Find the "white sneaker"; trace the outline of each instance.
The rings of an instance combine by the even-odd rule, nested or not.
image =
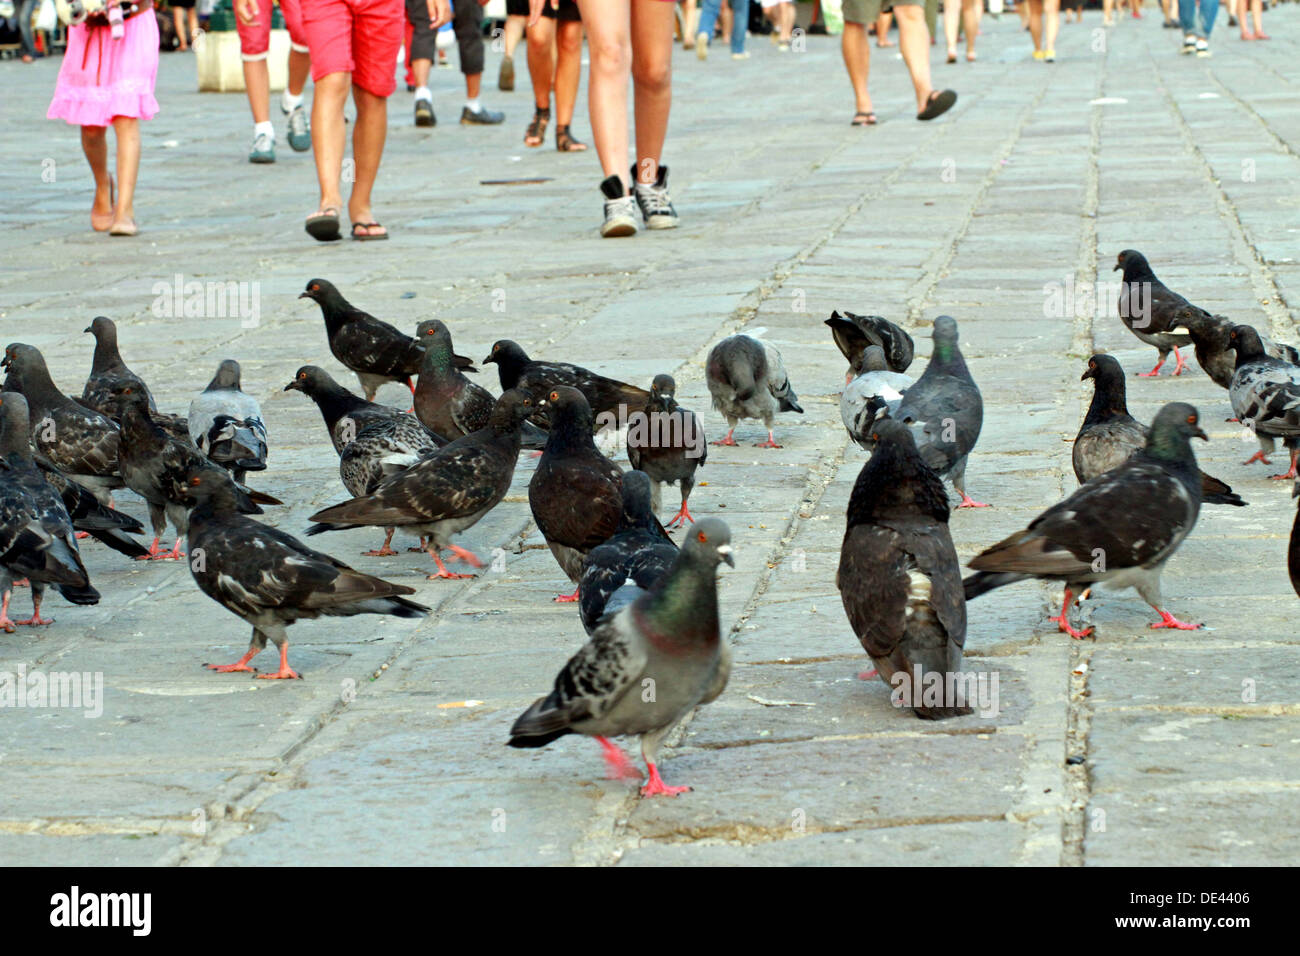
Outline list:
[[[1213,56],[1208,46],[1208,42],[1204,39],[1198,39],[1195,44],[1196,56],[1203,58]]]
[[[707,60],[708,54],[708,37],[702,32],[695,37],[695,51],[697,58],[702,61]]]
[[[604,211],[604,220],[601,227],[601,236],[608,238],[630,236],[637,232],[636,212],[637,208],[636,197],[628,194],[622,180],[616,175],[612,175],[601,182],[601,192],[605,196]]]

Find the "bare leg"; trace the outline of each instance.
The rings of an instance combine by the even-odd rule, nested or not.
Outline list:
[[[299,96],[303,93],[310,70],[310,53],[291,49],[288,60],[287,92],[292,96]]]
[[[1035,53],[1044,49],[1042,42],[1044,0],[1021,0],[1022,3],[1027,3],[1029,7],[1029,25]]]
[[[92,228],[96,231],[108,231],[113,221],[112,183],[107,166],[107,144],[106,127],[82,126],[81,131],[81,141],[83,150],[91,170],[95,185],[95,194],[92,206],[91,216]]]
[[[872,113],[872,106],[867,85],[870,61],[870,45],[864,24],[845,22],[841,42],[842,54],[854,92],[855,110],[862,113]]]
[[[527,51],[527,60],[537,109],[548,109],[550,105],[552,79],[555,73],[555,65],[552,53],[554,44],[557,21],[543,16],[528,32],[526,37]],[[576,98],[576,85],[573,93]]]
[[[590,61],[589,74],[589,112],[594,140],[604,176],[618,175],[621,179],[628,174],[629,164],[627,95],[632,57],[630,16],[626,0],[578,0],[582,18],[587,30]],[[672,5],[658,0],[649,0],[667,9],[669,18],[673,16]],[[669,30],[666,41],[671,50],[672,34]],[[634,5],[648,0],[631,0]]]
[[[506,23],[503,33],[504,55],[512,58],[519,42],[523,37],[527,20],[526,16],[512,15],[507,17]]]
[[[1060,0],[1041,0],[1042,12],[1045,23],[1045,50],[1054,53],[1060,22],[1059,12],[1060,6]]]
[[[889,40],[888,36],[893,17],[892,12],[883,12],[878,18],[876,22],[876,38],[877,46],[882,47],[886,47],[895,46],[894,42]]]
[[[270,118],[269,107],[269,70],[265,59],[253,61],[243,61],[242,66],[250,108],[255,123],[268,122]]]
[[[666,134],[671,104],[672,6],[659,0],[632,0],[631,33],[637,161],[637,180],[643,183],[655,183]]]
[[[897,6],[894,11],[899,27],[899,47],[911,75],[917,100],[917,112],[924,110],[932,90],[929,62],[930,39],[924,20],[924,8],[917,5]]]
[[[113,226],[134,226],[133,198],[138,176],[140,153],[140,141],[139,122],[138,118],[118,116],[112,120],[116,143],[116,162],[118,193],[113,215]]]
[[[351,73],[339,72],[326,75],[317,80],[312,104],[311,133],[320,191],[319,211],[323,212],[328,206],[340,211],[343,206],[340,189],[340,180],[345,142],[344,106],[351,83]]]
[[[189,36],[185,29],[184,14],[184,8],[174,7],[172,9],[174,27],[179,44],[179,51],[187,51],[189,47]]]
[[[581,63],[583,40],[583,26],[580,21],[560,22],[558,29],[557,44],[558,55],[555,76],[555,95],[557,115],[557,124],[566,126],[572,123],[577,94],[581,78]]]
[[[353,156],[355,163],[355,177],[348,205],[349,218],[352,223],[370,223],[375,221],[371,203],[371,195],[385,144],[387,127],[387,99],[364,90],[353,84],[353,98],[357,113],[353,133]],[[382,229],[372,228],[370,234],[382,234]]]

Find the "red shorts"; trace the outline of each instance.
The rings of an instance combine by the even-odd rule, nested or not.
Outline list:
[[[395,74],[398,51],[402,44],[406,21],[404,0],[300,0],[303,29],[311,52],[313,80],[318,81],[326,75],[343,72],[351,73],[354,85],[376,96],[387,97],[396,89]]]
[[[254,23],[246,24],[236,16],[236,22],[241,48],[241,59],[245,61],[263,60],[267,56],[271,26],[271,0],[257,0],[258,10]],[[282,15],[289,33],[292,49],[301,52],[308,52],[308,46],[303,29],[298,0],[278,0]]]

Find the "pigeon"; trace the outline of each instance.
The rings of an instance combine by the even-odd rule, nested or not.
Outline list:
[[[415,417],[392,406],[374,403],[358,397],[335,381],[328,373],[318,367],[309,365],[299,368],[291,382],[284,386],[284,391],[296,390],[304,393],[316,403],[330,434],[336,452],[340,454],[365,428],[380,421],[420,424]],[[448,444],[449,440],[424,428],[427,438],[438,447]]]
[[[592,438],[592,412],[583,393],[574,387],[556,386],[545,396],[551,425],[547,443],[529,484],[529,503],[536,524],[552,553],[570,580],[576,584],[580,581],[583,561],[589,551],[608,539],[617,529],[622,508],[621,469],[599,452]],[[564,603],[578,600],[579,590],[575,588],[574,594],[557,597],[555,601]]]
[[[121,384],[132,384],[147,397],[151,412],[156,410],[155,402],[143,380],[126,366],[118,350],[116,325],[111,319],[98,315],[84,331],[94,335],[96,341],[92,362],[92,368],[81,397],[81,403],[115,419],[119,416],[112,396],[113,390]]]
[[[499,503],[508,491],[520,449],[520,424],[535,408],[531,393],[511,389],[498,400],[488,426],[454,441],[383,481],[369,494],[323,509],[310,517],[316,523],[306,530],[308,535],[360,526],[401,527],[429,538],[427,549],[439,570],[428,578],[462,579],[474,576],[449,572],[437,552],[445,548],[475,568],[483,564],[472,552],[450,543],[451,536],[469,529]]]
[[[712,398],[713,407],[722,413],[728,422],[729,430],[725,439],[714,441],[714,445],[735,446],[734,430],[741,419],[761,418],[768,433],[768,440],[755,446],[766,448],[780,448],[773,436],[773,420],[777,412],[788,411],[803,413],[784,367],[780,352],[773,345],[745,334],[735,334],[722,340],[711,349],[706,360],[706,382]]]
[[[389,381],[405,385],[414,395],[415,389],[410,377],[419,371],[422,358],[422,344],[393,326],[374,317],[350,304],[332,283],[322,279],[311,279],[299,297],[312,299],[320,306],[325,322],[330,349],[339,362],[356,374],[368,401],[373,401],[377,390]],[[470,360],[461,356],[454,356],[457,367],[470,371],[477,371]]]
[[[1186,363],[1178,349],[1192,342],[1190,334],[1174,331],[1179,324],[1176,313],[1186,307],[1193,315],[1209,317],[1210,313],[1192,305],[1187,299],[1171,290],[1158,279],[1142,253],[1130,249],[1119,252],[1113,271],[1122,270],[1123,276],[1118,302],[1119,318],[1140,340],[1155,347],[1160,355],[1152,371],[1140,373],[1140,377],[1157,377],[1171,350],[1176,358],[1175,376],[1180,375]]]
[[[58,492],[78,536],[88,535],[120,553],[135,559],[149,556],[149,550],[130,536],[144,533],[144,526],[136,519],[120,510],[105,507],[89,489],[63,474],[43,455],[37,453],[32,457],[47,483]]]
[[[1116,589],[1133,586],[1162,619],[1149,627],[1195,630],[1203,625],[1181,622],[1161,606],[1160,574],[1164,566],[1195,525],[1201,502],[1201,481],[1189,438],[1209,439],[1199,426],[1196,408],[1178,401],[1164,406],[1153,420],[1145,447],[1113,469],[1083,484],[1066,499],[1039,515],[1029,526],[977,555],[968,565],[977,572],[963,580],[967,601],[990,590],[1029,578],[1061,581],[1065,587],[1062,615],[1049,620],[1077,640],[1091,635],[1092,627],[1080,632],[1071,625],[1067,616],[1073,597],[1091,584],[1105,582]]]
[[[1118,361],[1111,355],[1099,353],[1091,357],[1081,380],[1094,379],[1093,400],[1073,444],[1073,466],[1077,479],[1081,484],[1118,466],[1134,452],[1146,446],[1148,428],[1131,417],[1127,410],[1124,372]],[[1201,498],[1203,503],[1243,506],[1248,504],[1225,483],[1201,471]]]
[[[1232,408],[1237,420],[1250,429],[1258,439],[1260,448],[1245,464],[1257,461],[1268,463],[1267,454],[1273,451],[1275,438],[1280,437],[1290,452],[1290,467],[1286,473],[1272,476],[1276,480],[1293,479],[1297,477],[1297,458],[1300,454],[1300,367],[1266,354],[1259,336],[1253,327],[1237,324],[1229,334],[1236,352],[1236,369],[1229,390]]]
[[[428,430],[410,415],[374,422],[365,427],[341,452],[339,466],[341,479],[345,487],[354,498],[368,495],[375,491],[383,480],[412,466],[441,447],[430,439]],[[396,527],[385,527],[386,538],[380,548],[362,553],[367,556],[388,556],[398,553],[389,546]]]
[[[897,373],[904,373],[914,359],[914,344],[910,335],[897,325],[878,315],[856,315],[847,311],[842,314],[835,310],[825,324],[830,327],[836,344],[850,364],[850,369],[846,376],[846,383],[864,372],[864,357],[867,349],[874,346],[881,349],[887,370]]]
[[[1294,519],[1288,546],[1288,571],[1290,580],[1296,593],[1300,597],[1300,505],[1298,505],[1296,518]],[[1300,496],[1300,481],[1293,485],[1292,497]]]
[[[430,609],[405,597],[415,590],[362,573],[323,553],[311,549],[293,536],[243,515],[228,476],[204,467],[190,472],[180,485],[186,504],[192,507],[189,518],[190,570],[199,589],[252,626],[252,638],[247,653],[232,665],[204,665],[215,672],[257,672],[248,662],[272,640],[280,650],[280,666],[276,672],[256,675],[260,679],[293,679],[302,676],[289,667],[286,627],[299,619],[362,614],[383,614],[406,618],[423,617]]]
[[[1235,323],[1226,317],[1217,315],[1205,315],[1196,306],[1184,306],[1175,311],[1176,332],[1185,329],[1191,337],[1198,363],[1215,383],[1226,389],[1230,388],[1236,365],[1235,351],[1230,340],[1230,334]],[[1300,365],[1300,354],[1295,347],[1272,341],[1263,336],[1259,336],[1266,354],[1292,364]]]
[[[842,394],[840,404],[841,418],[851,439],[868,452],[874,448],[872,437],[877,422],[894,414],[902,401],[903,392],[914,383],[909,376],[888,369],[884,351],[875,345],[865,348],[860,357],[859,374],[847,384]]]
[[[559,386],[572,387],[582,392],[593,414],[595,427],[603,429],[610,423],[621,427],[635,412],[643,411],[650,394],[639,387],[599,375],[579,366],[561,362],[532,361],[519,344],[509,340],[496,341],[483,364],[497,364],[501,390],[519,387],[527,389],[538,395],[543,395]],[[546,428],[549,420],[544,415],[534,416],[533,423]]]
[[[960,676],[967,621],[960,566],[948,527],[949,505],[942,480],[924,461],[908,428],[898,421],[886,420],[877,423],[871,435],[875,450],[858,475],[850,500],[836,581],[848,619],[882,680],[893,689],[894,699],[924,719],[944,719],[972,713],[964,699]]]
[[[961,496],[960,508],[988,506],[970,498],[965,489],[964,476],[967,459],[978,439],[982,426],[983,410],[981,393],[970,374],[959,347],[957,322],[944,314],[934,320],[932,355],[924,373],[907,391],[892,417],[912,427],[917,447],[927,464],[943,478],[951,482]]]
[[[651,508],[651,480],[644,472],[633,470],[622,475],[620,519],[615,533],[606,541],[589,552],[583,562],[579,585],[579,608],[585,631],[591,635],[601,619],[618,611],[652,588],[675,561],[678,550],[675,544],[662,536]]]
[[[32,444],[62,472],[90,490],[101,503],[111,505],[111,491],[123,485],[118,469],[119,443],[119,426],[107,416],[70,399],[57,388],[51,379],[42,354],[32,346],[16,343],[7,346],[0,367],[9,371],[2,389],[20,393],[25,397],[29,408]]]
[[[587,642],[560,672],[549,695],[534,702],[511,726],[509,747],[538,748],[572,732],[596,737],[613,777],[640,776],[610,737],[638,734],[649,777],[641,796],[675,796],[691,788],[665,785],[655,764],[660,744],[694,708],[717,698],[725,688],[731,667],[731,652],[720,633],[715,569],[722,560],[734,567],[729,528],[720,519],[706,518],[694,525],[673,565],[651,591],[600,624]]]
[[[627,455],[633,469],[643,471],[652,481],[652,509],[657,513],[661,503],[662,484],[681,484],[681,507],[668,524],[669,528],[695,521],[688,508],[688,500],[695,484],[695,470],[706,463],[708,446],[703,430],[693,412],[678,405],[675,398],[676,383],[672,376],[660,373],[652,382],[649,399],[643,413],[630,419],[626,445]]]
[[[268,450],[266,429],[261,416],[260,404],[252,397],[241,390],[241,371],[238,362],[228,359],[221,362],[215,375],[204,391],[194,398],[189,408],[188,427],[194,444],[214,462],[232,472],[236,481],[242,482],[247,471],[265,471]]]
[[[40,609],[46,586],[54,586],[71,603],[90,606],[99,602],[100,594],[92,587],[78,551],[71,520],[58,493],[47,482],[34,462],[29,437],[30,426],[27,400],[22,395],[6,390],[0,397],[0,460],[4,463],[0,471],[0,628],[12,634],[16,625],[49,625],[54,620],[41,618]],[[27,578],[32,588],[33,614],[28,620],[14,621],[7,615],[16,578]]]

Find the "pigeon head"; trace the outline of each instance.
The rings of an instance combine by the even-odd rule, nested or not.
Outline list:
[[[936,521],[947,522],[950,512],[946,492],[941,478],[925,462],[917,448],[911,429],[900,421],[886,418],[875,423],[870,431],[874,450],[872,456],[864,465],[854,485],[847,511],[848,528],[863,524],[877,515],[894,515],[918,512],[932,516]]]
[[[125,381],[120,381],[112,384],[109,389],[109,393],[113,396],[120,408],[135,407],[143,405],[147,411],[148,403],[148,396],[137,384]]]
[[[1117,381],[1122,384],[1124,380],[1124,374],[1119,362],[1111,355],[1104,353],[1097,353],[1089,358],[1087,368],[1079,380],[1095,379],[1099,386],[1103,383],[1109,384]]]
[[[508,376],[512,379],[510,386],[511,388],[524,367],[529,363],[530,359],[522,347],[512,340],[499,340],[494,343],[488,356],[483,360],[484,364],[494,363],[499,365],[503,386]]]
[[[83,332],[93,334],[97,341],[107,343],[116,341],[116,326],[112,320],[103,316],[96,316],[90,325]]]
[[[1147,260],[1140,252],[1130,249],[1125,249],[1118,254],[1116,264],[1111,271],[1123,271],[1126,280],[1154,276]]]
[[[672,411],[676,406],[675,396],[676,386],[674,378],[667,374],[659,374],[653,379],[650,390],[650,398],[647,403],[647,407],[652,407],[659,410]]]
[[[241,495],[236,489],[227,471],[209,463],[193,465],[179,480],[173,481],[173,491],[186,507],[197,508],[206,504],[216,511],[241,510]],[[249,513],[261,513],[260,509]]]
[[[299,368],[295,374],[294,378],[284,387],[284,391],[297,390],[310,396],[334,390],[339,387],[333,378],[320,367],[308,365]]]
[[[1199,416],[1197,410],[1188,403],[1174,402],[1166,405],[1157,413],[1150,427],[1146,452],[1154,457],[1169,460],[1183,460],[1194,459],[1189,439],[1195,437],[1208,441],[1208,436],[1199,426]]]
[[[15,392],[0,392],[0,457],[16,453],[23,457],[30,457],[30,417],[28,404],[24,396]]]
[[[0,359],[0,368],[7,370],[8,374],[5,384],[5,389],[21,392],[31,401],[39,394],[60,394],[51,379],[42,353],[33,346],[19,343],[15,343],[6,347],[3,359]]]
[[[535,413],[539,405],[529,390],[517,388],[506,390],[496,402],[489,419],[489,427],[502,434],[519,430],[530,415]]]
[[[682,559],[712,569],[724,561],[731,567],[735,567],[729,526],[722,520],[717,518],[703,518],[692,526],[682,546]]]
[[[1236,357],[1237,369],[1245,363],[1256,358],[1262,357],[1266,354],[1258,332],[1250,325],[1235,325],[1229,333],[1229,343],[1236,351]]]
[[[936,358],[942,363],[949,363],[961,357],[958,342],[958,328],[956,320],[946,315],[940,315],[934,321],[932,336],[934,346],[932,360]]]
[[[308,281],[305,289],[298,298],[308,298],[322,305],[328,302],[332,302],[339,297],[336,287],[325,279],[313,279]]]
[[[860,372],[885,371],[888,367],[884,350],[878,346],[872,345],[865,349],[862,356]]]
[[[622,510],[619,525],[620,530],[629,528],[649,526],[652,515],[652,493],[651,480],[647,474],[639,470],[631,470],[623,474],[621,484]]]
[[[214,377],[207,387],[206,392],[221,389],[241,390],[241,371],[239,363],[231,358],[221,362]]]
[[[567,386],[557,386],[544,395],[544,404],[549,408],[553,432],[586,432],[589,436],[593,428],[593,415],[589,404],[584,394],[578,389]]]
[[[442,321],[435,319],[422,321],[418,324],[415,337],[417,344],[423,348],[424,354],[423,366],[433,369],[450,369],[453,365],[453,349],[450,331]]]

